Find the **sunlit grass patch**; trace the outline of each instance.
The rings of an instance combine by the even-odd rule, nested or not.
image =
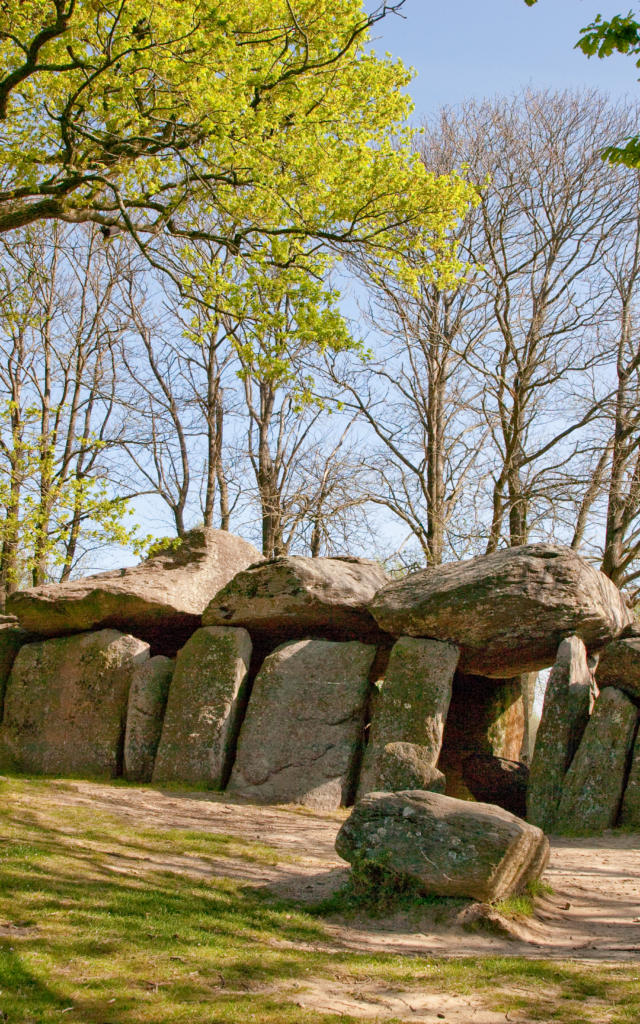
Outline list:
[[[470,958],[446,959],[347,952],[333,944],[323,921],[294,903],[279,900],[264,891],[213,875],[200,878],[170,867],[177,853],[187,856],[227,855],[242,839],[192,831],[140,829],[111,815],[94,814],[89,807],[56,806],[56,784],[22,779],[2,787],[0,807],[0,1019],[16,1024],[233,1024],[327,1024],[356,1021],[347,1014],[304,1009],[299,1003],[307,985],[339,982],[355,992],[383,984],[410,992],[473,994],[482,1006],[507,1014],[511,1020],[630,1024],[640,1019],[640,989],[637,966],[547,962],[504,958]],[[140,851],[150,851],[160,866],[164,855],[167,867],[138,869]],[[248,842],[248,855],[280,856],[273,848],[256,852]],[[108,841],[119,858],[118,872],[111,869]]]

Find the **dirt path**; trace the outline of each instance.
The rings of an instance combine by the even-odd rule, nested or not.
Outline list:
[[[510,935],[466,931],[452,914],[442,920],[442,910],[419,917],[400,914],[389,918],[335,921],[327,925],[334,948],[437,956],[490,955],[627,961],[640,957],[640,834],[608,833],[595,839],[553,839],[551,863],[544,877],[554,889],[553,896],[541,900],[536,918],[510,927]],[[140,826],[185,829],[226,834],[265,842],[282,853],[284,859],[273,865],[226,859],[217,863],[195,857],[177,857],[170,862],[146,858],[143,869],[163,868],[199,874],[218,874],[266,887],[280,895],[315,903],[344,884],[349,869],[334,851],[334,838],[347,811],[324,814],[296,808],[257,807],[227,800],[208,793],[185,794],[152,789],[128,789],[86,782],[60,783],[59,801],[110,812]]]

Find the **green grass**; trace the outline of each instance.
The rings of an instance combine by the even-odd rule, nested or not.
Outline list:
[[[347,1014],[306,1010],[296,1004],[309,981],[339,982],[348,988],[377,984],[403,991],[477,993],[483,1006],[507,1014],[513,1020],[630,1024],[640,1019],[639,966],[559,963],[501,958],[442,959],[347,952],[332,944],[322,919],[300,907],[222,877],[198,877],[182,871],[152,870],[156,856],[219,860],[224,857],[273,858],[279,855],[267,845],[188,831],[138,829],[114,816],[55,803],[60,783],[20,779],[0,783],[0,1020],[18,1024],[220,1024],[325,1024],[357,1022]]]
[[[533,917],[535,913],[535,901],[537,897],[553,894],[553,888],[548,884],[537,879],[528,883],[524,892],[518,895],[514,895],[496,903],[494,908],[507,918],[527,917]]]
[[[399,874],[385,864],[356,859],[352,864],[348,879],[344,886],[315,907],[312,912],[321,916],[336,914],[349,918],[365,913],[374,918],[411,910],[416,917],[420,910],[437,906],[445,910],[459,910],[468,900],[439,897],[423,893],[415,880],[406,875]]]

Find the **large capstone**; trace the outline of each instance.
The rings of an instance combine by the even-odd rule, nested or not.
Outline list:
[[[287,555],[253,566],[235,576],[212,600],[203,614],[203,624],[242,626],[258,637],[281,641],[307,635],[338,639],[365,639],[377,636],[379,631],[367,607],[374,595],[389,579],[377,562],[356,558],[313,558]]]
[[[577,752],[565,777],[562,794],[556,818],[556,831],[587,834],[599,832],[616,824],[626,781],[629,757],[637,730],[638,710],[626,695],[611,686],[601,691]]]
[[[571,633],[580,637],[590,651],[600,648],[618,636],[633,618],[616,586],[571,549],[543,543],[505,549],[469,560],[426,569],[383,587],[369,607],[381,628],[397,636],[406,634],[452,642],[461,648],[460,671],[485,676],[510,677],[552,665],[559,642]]]
[[[12,594],[7,600],[7,609],[17,616],[25,629],[42,636],[60,636],[108,627],[131,633],[148,641],[157,653],[173,654],[200,625],[202,612],[219,589],[238,572],[262,557],[253,545],[226,531],[208,529],[192,530],[177,547],[160,552],[137,566],[103,573],[59,584],[44,585]]]
[[[175,665],[172,659],[159,655],[137,666],[133,673],[129,695],[124,750],[124,776],[131,781],[146,782],[152,779],[155,758],[161,734],[169,688]]]
[[[592,673],[587,661],[585,645],[578,637],[573,636],[560,643],[555,664],[549,677],[530,770],[527,798],[527,819],[547,832],[553,831],[556,824],[556,816],[563,789],[565,776],[580,743],[593,707],[596,691]]]
[[[396,793],[371,793],[358,802],[336,837],[336,849],[339,855],[351,863],[369,863],[389,870],[399,876],[412,878],[423,892],[444,896],[467,897],[485,902],[502,899],[523,889],[527,883],[539,877],[548,862],[549,844],[543,833],[510,813],[492,805],[459,800],[431,792],[404,791]]]
[[[630,770],[625,789],[620,816],[620,823],[631,828],[640,829],[640,732],[637,732],[635,740]]]
[[[17,654],[6,690],[4,718],[0,733],[0,746],[3,761],[22,771],[49,774],[92,774],[113,777],[121,773],[126,711],[131,680],[134,669],[149,658],[149,645],[138,639],[110,629],[92,633],[25,644]]]
[[[361,751],[369,686],[369,674],[375,654],[375,647],[357,642],[338,642],[323,640],[303,640],[286,643],[267,657],[255,681],[238,745],[237,755],[228,790],[255,802],[268,803],[301,803],[319,809],[333,809],[352,800]]]
[[[171,684],[153,775],[154,782],[178,782],[204,784],[213,789],[222,789],[228,778],[240,721],[246,702],[249,670],[252,647],[249,635],[245,630],[225,627],[207,627],[199,629],[179,652]]]
[[[431,788],[430,780],[439,784],[440,773],[435,773],[451,696],[452,683],[459,655],[458,649],[451,645],[435,641],[404,637],[393,646],[380,695],[375,705],[359,786],[359,794],[377,790],[419,788]],[[407,772],[405,779],[401,770],[403,765]]]

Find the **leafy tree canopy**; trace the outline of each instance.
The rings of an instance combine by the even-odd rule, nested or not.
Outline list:
[[[5,161],[0,177],[0,233],[45,218],[98,222],[106,234],[126,228],[141,242],[165,231],[190,238],[206,236],[237,253],[278,243],[278,251],[267,255],[287,265],[311,238],[322,244],[365,241],[391,253],[392,233],[398,225],[420,223],[430,246],[442,247],[448,228],[471,193],[459,178],[435,179],[410,155],[405,120],[410,104],[403,90],[410,76],[400,63],[378,59],[364,48],[372,25],[405,1],[385,2],[367,16],[359,0],[250,0],[163,0],[0,0],[0,143]]]
[[[596,16],[593,22],[580,30],[580,37],[576,45],[588,57],[596,56],[600,58],[610,57],[614,52],[634,56],[636,67],[640,68],[640,23],[631,10],[625,15],[616,15],[606,21],[601,15]],[[603,153],[603,157],[612,163],[625,165],[631,167],[640,167],[640,135],[633,135],[623,140],[623,144],[607,146]],[[524,0],[528,6],[533,6],[538,0]]]

